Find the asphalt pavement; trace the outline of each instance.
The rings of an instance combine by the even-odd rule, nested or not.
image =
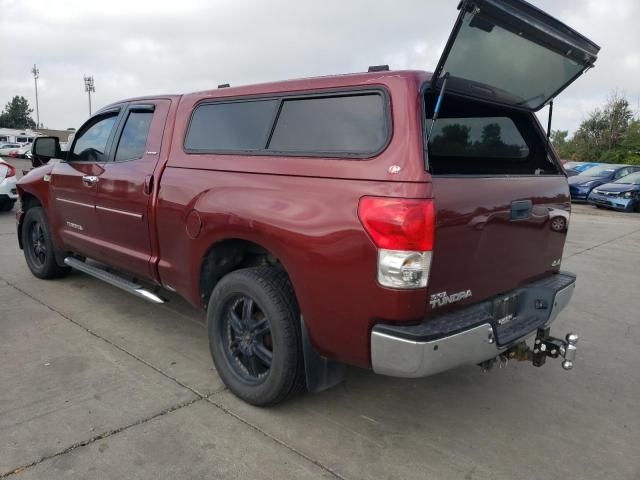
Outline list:
[[[0,213],[0,478],[67,479],[327,478],[352,479],[640,479],[640,303],[640,214],[611,213],[586,206],[575,206],[561,268],[579,274],[574,298],[551,330],[559,336],[571,331],[581,335],[574,370],[565,373],[556,360],[539,369],[527,364],[509,364],[506,368],[486,373],[472,365],[424,379],[408,380],[378,376],[366,370],[348,369],[346,381],[325,393],[303,395],[274,408],[252,408],[226,391],[211,362],[202,313],[174,295],[168,304],[155,306],[76,271],[62,280],[42,281],[30,275],[16,241],[14,212]]]

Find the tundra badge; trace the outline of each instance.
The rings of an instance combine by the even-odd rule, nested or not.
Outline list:
[[[464,290],[447,296],[447,291],[431,295],[430,300],[431,307],[435,309],[435,308],[440,307],[469,298],[473,295],[471,290]]]

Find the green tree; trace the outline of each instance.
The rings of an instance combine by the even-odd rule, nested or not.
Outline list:
[[[36,126],[35,122],[31,117],[33,110],[29,106],[29,104],[26,98],[21,96],[14,96],[12,100],[8,102],[0,115],[0,127],[7,128],[23,129],[28,128],[35,128]]]
[[[569,132],[566,130],[552,130],[550,138],[552,143],[559,155],[563,159],[575,159],[576,149],[575,141],[573,139],[569,139]]]

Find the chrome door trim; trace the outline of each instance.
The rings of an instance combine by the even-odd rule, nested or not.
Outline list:
[[[66,199],[64,198],[56,197],[56,200],[60,202],[86,207],[94,209],[94,205],[84,203]]]
[[[105,207],[101,206],[95,206],[96,209],[101,211],[119,214],[136,218],[141,219],[143,218],[143,214],[132,212]]]

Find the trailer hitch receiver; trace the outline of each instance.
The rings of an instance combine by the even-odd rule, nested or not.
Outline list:
[[[578,335],[571,333],[567,334],[564,340],[553,337],[549,334],[549,328],[539,330],[534,342],[531,360],[534,366],[541,367],[545,362],[547,357],[556,358],[561,357],[564,359],[562,363],[562,368],[566,370],[572,370],[577,349]]]

